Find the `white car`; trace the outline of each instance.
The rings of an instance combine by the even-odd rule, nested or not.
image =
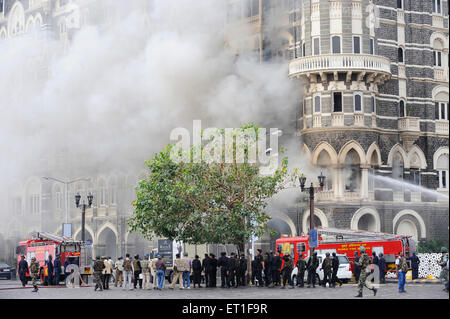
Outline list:
[[[337,254],[339,261],[339,268],[337,273],[337,277],[345,283],[349,281],[352,277],[352,273],[349,261],[346,255]],[[318,254],[317,256],[319,260],[319,266],[316,270],[316,283],[320,285],[322,282],[324,277],[324,273],[322,267],[322,262],[326,256],[325,254]],[[296,266],[291,275],[292,281],[295,286],[297,283],[297,278],[298,270]],[[307,282],[307,276],[308,271],[306,269],[304,277],[305,285]],[[308,256],[304,261],[308,262],[309,258]]]

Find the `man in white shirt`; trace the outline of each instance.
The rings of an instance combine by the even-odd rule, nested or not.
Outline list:
[[[115,264],[115,269],[116,269],[114,286],[117,287],[117,286],[119,282],[119,287],[121,287],[123,283],[123,258],[121,257],[119,257]]]

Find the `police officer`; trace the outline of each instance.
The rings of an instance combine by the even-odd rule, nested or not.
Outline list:
[[[340,286],[342,286],[342,281],[338,278],[337,274],[339,267],[339,260],[337,255],[333,251],[332,256],[332,287],[334,288],[336,284],[336,282],[339,282]]]
[[[295,287],[292,285],[291,276],[294,264],[293,260],[288,252],[286,252],[286,253],[283,257],[284,264],[282,270],[281,270],[283,278],[283,285],[279,288],[285,289],[287,284],[289,283],[289,288],[291,289]]]
[[[141,264],[139,259],[139,255],[137,255],[133,258],[136,258],[133,260],[134,276],[134,289],[138,288],[137,287],[137,283],[139,282],[139,288],[142,289],[142,284],[143,280],[140,277],[141,272],[142,274],[142,269]]]
[[[411,266],[412,272],[412,280],[417,279],[418,277],[419,269],[420,259],[417,257],[415,252],[413,252],[413,256],[410,257]]]
[[[208,255],[209,254],[204,254],[205,258],[202,261],[202,271],[204,272],[205,280],[205,286],[207,287],[211,286],[209,285],[210,269],[209,265],[210,263],[210,259]],[[200,288],[200,285],[199,286]]]
[[[27,282],[26,277],[26,275],[29,271],[28,264],[26,260],[24,255],[22,255],[18,266],[18,270],[20,281],[22,282],[22,286],[25,287]]]
[[[365,285],[368,289],[373,291],[375,297],[377,290],[375,287],[369,287],[369,285],[366,281],[366,279],[368,275],[368,266],[369,266],[371,262],[370,258],[366,253],[364,246],[360,246],[360,249],[361,257],[360,257],[357,265],[359,266],[361,271],[360,273],[358,285],[358,295],[354,297],[363,297],[362,292]]]
[[[227,283],[227,288],[233,287],[237,288],[238,286],[236,283],[236,278],[237,270],[239,266],[239,261],[236,257],[236,253],[232,252],[231,257],[228,261],[227,274],[228,272]]]
[[[150,282],[151,264],[150,255],[148,254],[146,254],[144,259],[141,264],[142,268],[143,279],[143,283],[144,289],[150,290],[151,288]]]
[[[307,288],[310,288],[312,283],[312,287],[315,288],[316,273],[316,269],[317,269],[319,265],[319,261],[317,256],[317,252],[314,252],[312,257],[310,257],[307,263],[307,267],[308,275],[307,280],[308,284]]]
[[[216,259],[214,254],[210,253],[209,257],[210,257],[208,268],[209,276],[209,283],[210,287],[215,288],[217,287],[217,283],[216,282],[217,278],[217,274],[218,260]]]
[[[237,285],[240,286],[246,286],[246,281],[247,263],[247,259],[246,259],[244,254],[241,254],[239,261],[239,264],[237,274]]]
[[[299,257],[296,266],[298,271],[297,274],[297,285],[302,288],[304,287],[304,275],[306,268],[306,262],[304,259],[302,254],[299,254]]]
[[[49,254],[48,259],[45,263],[47,267],[47,285],[49,286],[53,285],[53,277],[54,267],[52,257],[52,255],[50,255]]]
[[[326,256],[322,263],[322,267],[324,275],[323,282],[323,287],[326,287],[327,282],[329,283],[329,287],[331,288],[331,284],[332,266],[332,261],[330,257],[330,255],[327,251]]]
[[[218,260],[217,266],[220,267],[221,279],[221,288],[225,288],[227,287],[228,271],[228,262],[229,258],[226,256],[226,252],[221,252],[221,256]]]
[[[264,256],[264,277],[265,285],[268,286],[272,283],[271,277],[272,265],[271,259],[269,253],[265,253]]]
[[[56,255],[56,257],[54,261],[54,283],[55,285],[59,285],[61,273],[61,265],[60,256],[58,255]]]
[[[282,261],[280,255],[280,251],[277,250],[274,257],[272,259],[272,283],[274,286],[278,286],[281,285],[281,277],[280,270],[282,265]]]
[[[105,267],[104,261],[102,259],[101,261],[100,255],[97,255],[93,265],[94,271],[94,276],[96,284],[95,287],[94,291],[97,291],[97,289],[100,289],[100,291],[103,291],[102,280],[102,272]]]
[[[354,259],[354,269],[355,281],[358,282],[359,282],[360,270],[361,272],[359,265],[358,267],[359,260],[358,251],[355,251],[354,254],[355,258]]]
[[[380,272],[379,274],[380,276],[380,283],[385,283],[386,265],[385,259],[383,253],[380,253],[379,256],[379,260],[378,264]]]
[[[30,273],[32,280],[32,284],[34,288],[32,291],[33,292],[38,292],[38,289],[37,284],[39,279],[40,273],[40,266],[35,257],[32,257],[30,267],[29,266]]]
[[[195,259],[192,262],[192,267],[194,280],[193,283],[195,289],[196,283],[200,289],[201,287],[201,274],[203,267],[198,255],[195,255]]]
[[[259,287],[264,287],[264,283],[262,277],[262,271],[264,266],[264,262],[261,249],[259,249],[256,251],[255,262],[255,268],[253,269],[252,267],[252,272],[254,271],[256,279],[258,282]]]

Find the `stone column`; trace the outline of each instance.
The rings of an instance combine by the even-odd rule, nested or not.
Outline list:
[[[361,197],[363,200],[367,200],[369,199],[368,184],[368,172],[369,166],[365,165],[363,166],[361,166],[361,183],[360,187],[361,191]]]

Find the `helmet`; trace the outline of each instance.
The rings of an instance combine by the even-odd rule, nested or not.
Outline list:
[[[360,246],[360,248],[359,249],[361,253],[364,253],[366,251],[364,246]]]

